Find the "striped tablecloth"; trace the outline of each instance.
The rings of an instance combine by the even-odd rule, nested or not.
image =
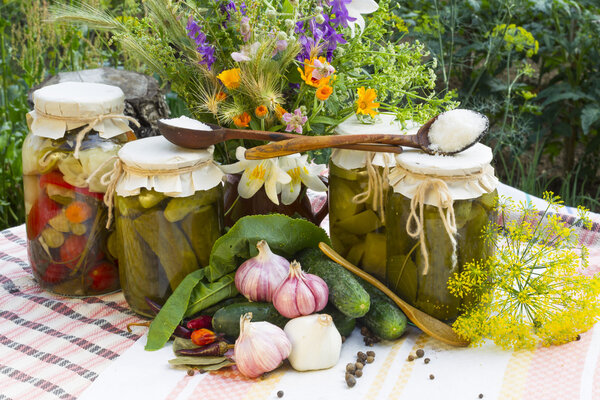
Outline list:
[[[484,399],[600,399],[600,324],[581,336],[581,340],[561,346],[516,352],[504,351],[490,344],[479,348],[451,349],[413,328],[399,341],[378,343],[372,348],[365,347],[357,330],[344,343],[341,359],[336,367],[323,371],[299,373],[286,366],[260,379],[245,379],[234,369],[189,377],[186,372],[169,368],[166,361],[173,356],[168,346],[156,352],[144,352],[144,327],[128,334],[126,324],[140,320],[129,310],[121,293],[82,299],[65,298],[42,291],[33,280],[27,259],[24,226],[0,232],[0,384],[0,400],[53,399],[203,399],[277,399],[276,392],[282,389],[285,399],[478,399],[482,394]],[[375,362],[366,366],[356,386],[350,390],[345,384],[344,371],[346,363],[355,361],[356,351],[376,351]],[[594,227],[580,236],[590,250],[592,272],[600,270],[600,216],[595,216]],[[543,207],[542,201],[502,185],[499,191],[516,199],[527,199]],[[407,361],[419,347],[425,350],[425,358]],[[563,208],[565,214],[573,213],[573,209]]]

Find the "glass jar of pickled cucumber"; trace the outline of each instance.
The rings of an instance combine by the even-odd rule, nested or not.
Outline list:
[[[127,144],[118,152],[122,171],[115,190],[115,212],[116,236],[114,242],[108,243],[118,255],[121,286],[127,302],[136,313],[147,316],[155,315],[145,301],[146,297],[160,304],[164,303],[187,274],[208,265],[212,244],[223,234],[223,194],[222,183],[223,173],[213,161],[212,148],[205,150],[190,150],[173,145],[161,136],[137,140]]]
[[[333,149],[329,165],[329,219],[330,235],[334,249],[351,262],[381,280],[385,280],[386,250],[385,205],[388,189],[386,174],[396,164],[392,154],[380,153],[371,153],[349,150]],[[354,116],[345,121],[336,128],[336,134],[358,134],[381,133],[394,134],[415,133],[417,128],[410,121],[404,129],[401,123],[389,115],[382,115],[376,124],[363,124]]]
[[[396,167],[391,171],[389,178],[392,189],[389,193],[386,212],[387,226],[387,259],[386,274],[388,286],[403,299],[428,314],[441,320],[451,321],[459,315],[461,306],[470,299],[454,297],[448,290],[448,279],[456,273],[460,273],[466,263],[482,261],[491,254],[492,248],[482,239],[482,231],[495,216],[495,207],[498,181],[490,164],[492,157],[491,149],[481,144],[476,145],[453,156],[428,155],[416,150],[408,150],[396,156]]]
[[[118,269],[115,255],[108,250],[107,242],[111,231],[106,229],[107,209],[103,202],[106,186],[100,182],[100,176],[112,168],[106,161],[115,156],[124,143],[135,138],[124,115],[124,95],[120,88],[102,84],[67,82],[41,88],[33,93],[34,110],[27,115],[30,131],[24,142],[22,152],[24,190],[28,252],[33,274],[42,288],[62,295],[73,296],[99,295],[119,289]]]

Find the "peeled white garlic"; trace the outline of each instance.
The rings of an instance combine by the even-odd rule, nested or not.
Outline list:
[[[275,325],[268,322],[251,322],[252,317],[252,313],[247,313],[240,317],[240,334],[235,343],[234,350],[234,356],[238,370],[244,375],[251,378],[255,378],[278,367],[288,356],[291,350],[291,344],[283,330]]]
[[[339,359],[341,350],[342,342],[341,336],[334,324],[330,315],[326,314],[315,314],[291,319],[284,328],[284,331],[292,345],[292,350],[288,358],[294,370],[303,371],[325,369],[330,368],[336,365]]]

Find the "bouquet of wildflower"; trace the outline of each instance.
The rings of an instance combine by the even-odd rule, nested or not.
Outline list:
[[[81,3],[74,6],[63,5],[54,8],[54,20],[84,23],[91,27],[109,30],[130,54],[142,60],[150,70],[171,84],[173,90],[181,96],[196,119],[231,127],[293,132],[314,135],[330,134],[338,123],[356,113],[368,122],[379,113],[393,113],[402,121],[412,120],[420,123],[442,111],[456,106],[450,92],[439,98],[435,92],[435,75],[431,66],[423,60],[428,54],[420,43],[410,43],[402,40],[406,27],[390,8],[390,0],[380,0],[379,4],[372,0],[191,0],[174,2],[170,0],[146,0],[144,18],[120,17]],[[239,142],[217,150],[216,157],[229,162]]]
[[[578,217],[569,222],[555,212],[561,203],[559,198],[547,192],[543,198],[550,203],[548,208],[541,213],[528,204],[515,204],[511,200],[501,199],[499,206],[499,223],[492,223],[484,233],[484,237],[495,249],[495,254],[483,261],[474,261],[465,265],[462,272],[454,275],[448,282],[449,290],[458,297],[470,299],[462,315],[454,322],[453,327],[457,333],[475,345],[480,344],[486,339],[490,339],[503,348],[531,348],[540,343],[544,345],[561,344],[574,340],[597,322],[600,315],[600,273],[593,275],[588,272],[587,250],[584,246],[578,250],[579,240],[578,233],[583,227],[588,229],[592,226],[586,211],[580,206]]]
[[[108,30],[130,55],[138,58],[154,73],[160,76],[185,102],[194,118],[232,128],[291,132],[312,135],[331,134],[337,124],[356,113],[365,123],[373,122],[379,113],[394,114],[399,121],[423,122],[442,111],[456,107],[452,93],[436,96],[434,66],[423,61],[428,55],[422,44],[402,41],[407,29],[390,8],[390,0],[286,0],[282,1],[262,0],[146,0],[144,18],[120,17],[81,3],[54,7],[54,20],[83,23],[93,28]],[[215,159],[229,165],[237,158],[239,162],[231,166],[230,171],[245,170],[238,189],[241,197],[249,198],[264,185],[270,199],[278,205],[278,194],[290,192],[281,199],[286,205],[294,201],[300,192],[297,188],[301,183],[315,190],[325,189],[313,172],[307,175],[306,157],[259,162],[243,160],[243,148],[259,144],[249,141],[231,141],[215,145]]]

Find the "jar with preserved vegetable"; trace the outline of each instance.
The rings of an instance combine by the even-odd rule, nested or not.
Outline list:
[[[448,291],[448,279],[455,274],[460,274],[467,263],[481,262],[492,253],[492,246],[481,237],[486,226],[495,216],[495,207],[498,181],[490,164],[492,157],[491,149],[483,144],[477,144],[463,152],[450,156],[428,155],[414,149],[408,150],[396,156],[396,166],[389,175],[390,184],[393,188],[388,195],[388,203],[386,211],[387,227],[387,262],[386,273],[388,286],[398,295],[415,307],[440,320],[451,321],[459,315],[461,306],[470,299],[457,297]]]
[[[329,165],[329,218],[330,236],[334,249],[352,263],[380,279],[385,281],[386,249],[385,206],[388,191],[387,174],[390,168],[396,164],[392,153],[371,153],[353,150],[333,149]],[[363,124],[354,115],[336,128],[336,134],[372,134],[376,133],[393,134],[415,133],[418,128],[410,121],[404,127],[391,115],[381,115],[378,122],[374,124]]]
[[[108,244],[111,232],[106,229],[107,209],[102,201],[106,187],[98,178],[112,167],[110,159],[115,157],[122,145],[135,137],[128,124],[129,117],[124,116],[124,95],[120,88],[101,84],[74,82],[66,82],[37,89],[33,94],[34,110],[27,115],[30,131],[23,144],[22,155],[28,253],[34,276],[42,288],[62,295],[73,296],[99,295],[119,289],[119,283],[116,255],[110,251]]]
[[[155,315],[146,302],[146,297],[162,305],[186,276],[190,273],[209,264],[209,257],[214,242],[223,234],[223,195],[222,182],[223,174],[218,166],[213,162],[212,147],[206,150],[192,150],[179,147],[158,136],[138,140],[127,144],[119,152],[120,170],[113,171],[113,178],[119,176],[115,189],[115,220],[117,235],[113,246],[118,255],[121,286],[129,306],[138,314],[149,316]]]

